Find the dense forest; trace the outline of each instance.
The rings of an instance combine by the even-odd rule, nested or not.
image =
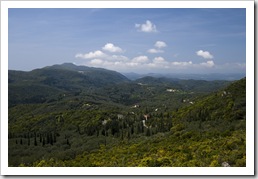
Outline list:
[[[134,80],[130,80],[117,72],[99,68],[93,68],[65,63],[61,65],[55,65],[27,72],[8,70],[8,96],[9,100],[8,123],[8,158],[9,166],[46,167],[82,167],[86,166],[97,167],[159,167],[163,166],[176,167],[220,167],[226,164],[232,167],[242,167],[246,165],[246,79],[231,81],[182,80],[182,79],[149,76]]]

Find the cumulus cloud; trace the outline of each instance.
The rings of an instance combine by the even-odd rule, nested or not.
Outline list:
[[[155,63],[166,63],[166,60],[162,57],[155,57],[153,61]]]
[[[137,63],[145,63],[150,60],[148,58],[147,56],[139,56],[134,58],[133,57],[132,62]]]
[[[154,53],[152,54],[159,53],[163,53],[165,51],[158,49],[152,49],[154,48],[150,49],[146,52],[150,53]]]
[[[203,57],[205,59],[213,59],[213,55],[210,54],[210,52],[201,50],[200,50],[196,52],[197,55]]]
[[[147,51],[149,53],[163,53],[164,51],[160,49],[166,47],[167,46],[165,42],[161,41],[156,41],[156,44],[155,42],[154,47],[155,47],[157,48],[152,48]]]
[[[181,60],[183,61],[174,61],[166,60],[164,57],[158,56],[152,59],[145,55],[136,56],[132,58],[130,58],[125,55],[119,55],[115,54],[105,53],[100,50],[89,52],[84,54],[80,53],[76,54],[74,57],[84,59],[80,62],[84,64],[82,65],[91,66],[105,68],[114,70],[119,71],[126,71],[130,72],[135,71],[139,72],[170,71],[178,71],[183,70],[196,71],[208,69],[209,70],[219,68],[215,65],[214,61],[209,59],[204,62],[198,63],[194,63],[191,61]],[[166,47],[166,43],[161,41],[157,41],[154,46],[157,47],[148,50],[149,53],[162,53],[163,49],[162,48]],[[114,53],[123,51],[118,47],[111,43],[108,43],[102,47],[102,51],[103,50]],[[199,55],[202,54],[203,58],[211,58],[209,52],[199,51],[198,52]],[[245,66],[242,64],[235,64],[235,66]]]
[[[167,46],[165,42],[161,41],[157,41],[154,46],[158,48],[163,48]]]
[[[155,45],[153,46],[157,48],[153,48],[150,49],[146,52],[151,53],[162,53],[165,51],[160,49],[163,48],[167,46],[168,45],[164,42],[162,41],[158,41],[154,44]]]
[[[92,52],[90,52],[85,54],[81,54],[80,52],[80,54],[76,54],[75,57],[78,58],[89,59],[98,58],[102,58],[108,56],[106,54],[99,50],[96,51]]]
[[[113,56],[108,56],[105,58],[111,60],[116,61],[127,61],[128,59],[128,57],[121,55],[111,55]]]
[[[135,24],[135,27],[139,30],[137,31],[146,32],[157,32],[156,25],[154,24],[149,20],[147,20],[145,24]]]
[[[176,62],[171,62],[172,65],[177,66],[188,66],[193,64],[192,61],[184,62],[180,62],[174,61]]]
[[[211,60],[203,63],[200,63],[200,65],[207,67],[212,67],[216,64]]]
[[[148,65],[147,63],[148,67],[160,69],[165,69],[169,68],[170,65],[169,62],[168,62],[162,57],[155,57],[152,62],[153,63],[148,63]]]
[[[115,45],[111,43],[107,43],[104,47],[102,47],[103,50],[114,53],[118,52],[119,53],[123,52],[123,51],[120,47],[116,46]]]
[[[95,66],[98,65],[96,66],[103,64],[103,60],[99,59],[93,59],[89,62],[93,65]]]

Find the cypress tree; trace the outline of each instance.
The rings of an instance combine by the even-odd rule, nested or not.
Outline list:
[[[50,144],[53,145],[53,136],[51,132],[49,138],[50,136]]]
[[[54,138],[53,142],[56,143],[56,133],[54,134]]]
[[[97,129],[96,137],[97,136],[98,138],[99,134],[99,129]]]
[[[133,136],[134,132],[134,126],[132,126],[131,129],[131,133]]]
[[[37,141],[36,136],[35,134],[34,141],[34,145],[37,146]]]
[[[140,134],[141,132],[141,127],[139,122],[137,125],[137,134]]]
[[[128,140],[130,140],[131,136],[130,129],[128,129],[127,136]]]
[[[51,143],[50,142],[50,137],[48,132],[47,134],[47,144]]]
[[[67,137],[67,145],[71,146],[70,145],[70,143]]]
[[[123,140],[124,139],[123,134],[123,130],[122,128],[121,135],[121,140]]]
[[[45,137],[43,137],[42,147],[43,146],[45,146]]]
[[[151,132],[149,128],[147,128],[146,135],[147,136],[151,136]]]

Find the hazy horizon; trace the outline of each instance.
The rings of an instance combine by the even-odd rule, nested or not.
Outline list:
[[[191,73],[181,72],[183,73],[178,72],[162,73],[163,72],[156,73],[152,72],[146,73],[126,72],[121,72],[117,71],[115,72],[117,72],[127,77],[128,79],[133,80],[139,79],[145,77],[149,77],[147,76],[159,78],[160,77],[180,79],[187,79],[202,80],[206,80],[210,81],[215,80],[227,80],[231,81],[234,80],[238,80],[242,78],[246,77],[246,73],[201,73]],[[40,68],[32,69],[34,70],[39,69],[41,69],[45,67],[49,67],[53,66],[53,65],[49,65]],[[75,65],[77,64],[69,63],[65,63],[61,64],[54,64],[54,65],[58,65],[71,64]],[[105,69],[107,68],[99,67],[91,67],[94,68],[100,68]],[[87,67],[84,65],[76,65],[79,66],[83,66]],[[25,72],[29,72],[33,70],[31,70],[27,71],[24,71]],[[24,70],[17,70],[19,71],[23,71]],[[12,70],[14,69],[10,69],[8,70]],[[111,71],[115,71],[116,70],[113,70]]]

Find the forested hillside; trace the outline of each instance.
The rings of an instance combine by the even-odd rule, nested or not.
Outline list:
[[[127,166],[199,166],[203,167],[214,166],[221,166],[223,162],[227,162],[230,166],[245,166],[245,141],[246,91],[245,78],[235,82],[221,81],[187,80],[147,77],[133,81],[116,72],[103,69],[98,69],[67,64],[62,64],[35,70],[29,72],[9,71],[9,114],[8,118],[9,144],[8,148],[9,166]]]

